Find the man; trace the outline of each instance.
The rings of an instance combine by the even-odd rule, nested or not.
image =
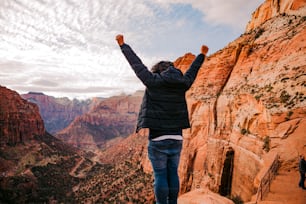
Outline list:
[[[182,129],[189,128],[190,126],[186,101],[185,96],[186,91],[191,87],[203,62],[208,51],[208,47],[204,45],[201,47],[201,51],[184,75],[180,70],[175,68],[172,62],[166,61],[161,61],[152,67],[151,71],[143,64],[141,60],[134,52],[129,45],[125,44],[123,35],[117,35],[116,39],[124,55],[137,76],[146,87],[145,93],[143,99],[138,118],[136,133],[142,128],[149,128],[149,134],[148,155],[152,165],[154,174],[154,191],[157,204],[176,204],[179,191],[179,180],[177,171],[182,147]]]
[[[305,180],[306,166],[306,162],[303,155],[300,155],[299,167],[300,177],[299,187],[300,187],[305,190],[306,189],[304,184]]]

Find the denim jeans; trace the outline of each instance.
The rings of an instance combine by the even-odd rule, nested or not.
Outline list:
[[[168,140],[154,141],[149,140],[148,149],[148,155],[152,165],[154,174],[154,190],[157,204],[176,204],[180,186],[179,179],[177,171],[179,163],[180,158],[180,154],[182,147],[182,140],[178,140],[166,139]]]

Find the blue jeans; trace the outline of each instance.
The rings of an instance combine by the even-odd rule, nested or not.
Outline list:
[[[179,179],[177,171],[179,163],[180,158],[180,154],[182,147],[182,140],[176,140],[166,139],[168,140],[154,141],[149,140],[148,149],[148,155],[152,165],[154,174],[154,190],[157,204],[176,204],[180,186]]]

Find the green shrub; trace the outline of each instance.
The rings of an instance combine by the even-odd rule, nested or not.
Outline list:
[[[235,196],[231,196],[230,199],[236,204],[243,204],[243,201],[240,196],[236,195]]]
[[[255,36],[255,40],[256,39],[262,35],[265,30],[262,28],[261,28],[256,32]]]
[[[283,90],[281,93],[280,97],[280,101],[283,103],[285,103],[290,99],[290,95],[286,92],[288,91]]]
[[[293,113],[293,111],[289,111],[288,113],[287,111],[287,116],[284,118],[287,120],[289,120]]]

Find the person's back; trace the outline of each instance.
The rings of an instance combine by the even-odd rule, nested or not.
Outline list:
[[[185,93],[188,88],[185,84],[183,79],[183,75],[180,70],[173,67],[169,67],[169,68],[161,73],[153,73],[154,80],[153,80],[145,86],[148,88],[146,89],[139,115],[138,127],[148,127],[152,129],[170,129],[187,128],[190,126],[188,118],[188,114],[186,102],[185,97]]]
[[[116,39],[124,55],[139,79],[141,80],[146,87],[137,122],[137,131],[142,128],[149,128],[149,134],[148,155],[152,165],[154,173],[154,189],[156,200],[158,204],[176,204],[179,190],[179,180],[177,171],[180,158],[180,154],[182,147],[182,129],[190,128],[187,105],[185,97],[185,93],[192,85],[203,62],[208,51],[207,46],[202,46],[201,51],[185,74],[174,67],[172,62],[162,61],[153,66],[151,73],[134,52],[129,45],[125,44],[122,35],[118,35]]]

